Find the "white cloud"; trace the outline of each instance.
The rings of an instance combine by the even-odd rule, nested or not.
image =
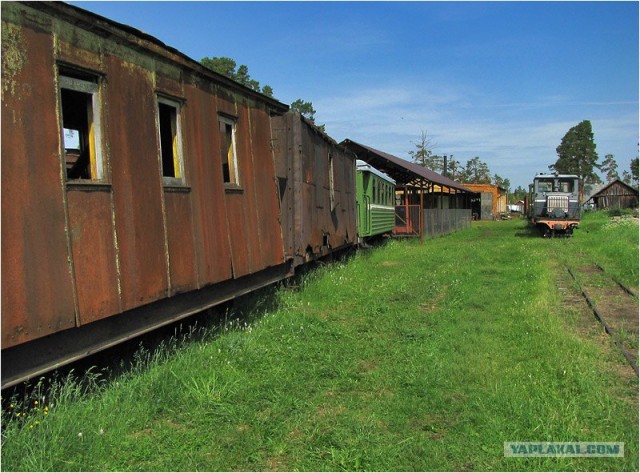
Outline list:
[[[355,84],[337,89],[341,93],[322,97],[314,102],[318,122],[326,124],[328,133],[339,141],[349,138],[405,159],[419,137],[422,130],[426,130],[436,147],[435,152],[439,154],[454,154],[455,158],[463,163],[476,156],[487,162],[492,172],[511,179],[512,185],[526,185],[537,172],[545,171],[557,158],[555,150],[565,133],[583,119],[591,119],[599,154],[614,153],[625,170],[628,165],[620,162],[633,156],[626,156],[624,149],[634,150],[638,140],[638,117],[632,113],[611,115],[618,105],[629,109],[627,101],[609,108],[603,103],[596,107],[577,104],[571,105],[568,97],[548,97],[526,103],[501,104],[490,97],[472,94],[468,91],[456,90],[452,85],[424,82],[396,82],[372,87],[361,87]]]

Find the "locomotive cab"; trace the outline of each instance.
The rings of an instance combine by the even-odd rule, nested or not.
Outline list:
[[[559,234],[570,236],[578,225],[580,220],[579,189],[578,175],[552,174],[540,174],[534,178],[534,182],[530,187],[530,209],[529,216],[531,223],[537,226],[542,230],[545,237],[550,237]]]

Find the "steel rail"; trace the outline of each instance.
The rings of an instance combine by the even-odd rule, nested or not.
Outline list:
[[[595,267],[596,267],[601,271],[606,274],[622,289],[628,294],[636,298],[638,298],[638,294],[636,292],[629,288],[621,282],[618,278],[614,276],[609,273],[607,273],[603,267],[596,263],[593,263]]]
[[[566,269],[578,286],[582,295],[591,309],[595,317],[603,327],[605,331],[613,340],[615,344],[622,353],[625,358],[631,366],[637,377],[640,377],[638,365],[631,355],[626,351],[620,338],[607,323],[602,315],[598,310],[594,302],[592,301],[587,292],[578,280],[576,276],[569,266],[565,263]],[[609,277],[612,275],[607,273]],[[598,266],[603,271],[603,269]]]

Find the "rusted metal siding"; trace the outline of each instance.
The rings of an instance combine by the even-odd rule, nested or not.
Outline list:
[[[252,144],[252,171],[255,179],[256,205],[259,244],[260,252],[257,261],[260,267],[269,267],[284,263],[284,252],[281,228],[279,222],[279,208],[277,196],[277,180],[275,174],[274,160],[271,145],[271,134],[270,119],[268,111],[262,108],[253,108],[250,112]]]
[[[205,70],[187,58],[135,30],[119,31],[119,27],[64,4],[30,4],[2,3],[3,92],[2,111],[2,349],[79,325],[83,325],[185,292],[265,270],[285,261],[279,221],[275,172],[270,143],[270,113],[282,113],[286,107],[233,84]],[[65,182],[56,71],[59,64],[78,67],[99,78],[99,91],[104,177],[100,182]],[[170,186],[163,184],[156,113],[159,93],[180,104],[184,182]],[[242,188],[224,189],[217,118],[221,112],[238,118],[237,143]]]
[[[290,112],[283,116],[272,118],[277,176],[280,183],[282,228],[288,258],[293,258],[296,265],[327,254],[334,249],[355,244],[357,240],[356,230],[355,195],[355,157],[296,113]],[[332,207],[329,155],[333,161],[333,184],[334,198]],[[293,207],[293,216],[289,211]]]
[[[258,232],[256,204],[256,192],[255,177],[253,171],[253,150],[251,144],[251,125],[247,108],[244,104],[237,104],[237,132],[236,139],[238,166],[241,192],[233,192],[227,193],[227,202],[231,203],[232,208],[227,214],[229,221],[237,220],[240,225],[236,224],[230,235],[234,259],[234,277],[238,277],[255,272],[258,267],[257,263],[260,243]]]
[[[195,244],[194,252],[198,277],[198,287],[202,287],[231,278],[231,258],[222,175],[217,134],[217,101],[206,83],[201,83],[195,78],[191,78],[185,88],[186,105],[185,148],[185,166],[189,174],[191,189],[194,240]]]
[[[356,226],[357,216],[355,188],[356,177],[355,158],[351,152],[341,147],[339,147],[334,159],[336,175],[334,179],[336,193],[335,197],[337,205],[336,210],[338,225],[338,231],[331,235],[331,246],[336,247],[354,244],[357,240],[357,230]]]
[[[167,241],[170,275],[170,295],[195,289],[198,287],[197,269],[194,254],[194,239],[191,215],[191,194],[184,192],[177,192],[165,191],[165,204]]]
[[[48,26],[45,18],[39,28],[22,28],[22,21],[28,21],[28,14],[21,6],[2,1],[2,132],[1,149],[2,221],[1,238],[2,260],[1,280],[2,298],[2,344],[4,348],[63,329],[71,327],[75,324],[75,308],[68,254],[68,243],[65,228],[64,191],[62,185],[56,110],[56,87],[50,75],[54,68],[53,37],[41,29]]]
[[[283,262],[284,256],[282,239],[278,221],[279,215],[274,164],[270,146],[270,128],[268,111],[255,108],[250,110],[245,104],[237,104],[236,140],[239,177],[239,187],[229,185],[225,186],[225,192],[234,277],[240,277]]]
[[[272,146],[274,154],[275,165],[280,212],[280,225],[283,241],[285,259],[292,260],[295,256],[295,238],[294,189],[293,181],[294,173],[294,158],[292,120],[281,117],[276,117],[271,120],[272,128]]]
[[[168,291],[167,262],[163,223],[162,194],[158,156],[157,133],[154,114],[156,99],[154,92],[153,79],[149,71],[110,55],[106,60],[109,84],[107,93],[110,123],[108,138],[111,160],[115,218],[120,264],[120,275],[123,310],[127,310],[166,296]]]
[[[79,323],[86,324],[121,311],[118,284],[114,229],[112,218],[112,206],[110,189],[89,191],[77,189],[67,191],[69,222],[69,231],[71,246],[75,285],[77,291]],[[99,255],[99,263],[97,264],[97,255]]]

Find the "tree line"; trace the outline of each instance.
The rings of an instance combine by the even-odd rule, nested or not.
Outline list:
[[[586,184],[600,184],[604,181],[596,171],[597,169],[603,173],[607,183],[619,179],[630,185],[638,186],[638,157],[631,160],[629,171],[624,170],[621,178],[618,172],[618,164],[612,154],[606,154],[602,164],[598,162],[599,157],[597,151],[591,124],[589,120],[583,120],[577,125],[573,127],[565,134],[556,150],[558,157],[555,163],[548,166],[549,170],[564,174],[574,174],[579,177],[580,197],[583,201]]]
[[[579,179],[579,189],[581,201],[583,199],[585,185],[603,183],[602,179],[596,170],[603,173],[607,183],[619,179],[629,185],[638,185],[638,157],[632,159],[629,171],[624,170],[621,177],[618,172],[618,165],[613,154],[606,154],[602,163],[598,163],[598,156],[591,124],[589,120],[583,120],[565,134],[556,150],[558,157],[555,163],[548,166],[550,171],[562,174],[576,174]],[[496,174],[492,174],[487,164],[478,157],[468,160],[465,167],[460,162],[454,159],[453,155],[447,157],[447,162],[445,170],[445,156],[433,154],[433,145],[426,132],[422,131],[419,140],[413,143],[416,148],[408,153],[415,163],[440,173],[454,180],[464,183],[495,184],[510,191],[510,180]],[[510,194],[510,201],[522,200],[528,191],[519,186]]]
[[[412,159],[414,163],[432,170],[441,174],[455,181],[464,183],[485,184],[495,184],[505,189],[510,189],[510,179],[501,177],[497,174],[492,174],[487,163],[483,161],[477,156],[471,159],[467,160],[466,165],[455,159],[453,155],[446,156],[446,170],[445,167],[445,155],[440,155],[433,153],[434,146],[431,140],[429,139],[426,131],[422,131],[419,140],[413,143],[416,148],[408,153]]]
[[[550,171],[566,174],[577,174],[580,182],[580,197],[583,198],[585,185],[603,183],[602,179],[596,171],[601,171],[608,183],[618,179],[630,185],[638,186],[638,157],[632,159],[629,171],[624,169],[621,177],[618,172],[618,165],[613,154],[606,154],[602,163],[598,163],[598,157],[591,124],[589,120],[584,120],[567,132],[556,149],[558,159],[548,167]],[[448,156],[445,170],[445,156],[433,153],[433,145],[426,132],[422,131],[418,142],[413,142],[415,149],[409,152],[411,159],[417,164],[442,174],[455,181],[466,183],[495,184],[510,191],[511,181],[491,172],[488,165],[477,156],[468,160],[465,164],[455,159],[453,155]],[[235,60],[227,57],[205,57],[199,62],[204,66],[270,98],[274,98],[273,88],[268,85],[261,86],[259,82],[250,76],[248,67],[244,65],[238,66]],[[290,104],[291,110],[299,112],[315,125],[315,112],[312,102],[298,99]],[[527,194],[527,190],[519,186],[511,194],[510,200],[520,200]],[[316,125],[324,132],[326,125]]]
[[[200,64],[211,70],[227,77],[250,89],[260,93],[270,98],[275,98],[273,88],[269,85],[260,86],[260,82],[250,77],[248,66],[244,65],[237,65],[236,61],[231,58],[225,57],[205,57],[200,60]],[[313,103],[302,99],[298,99],[290,104],[290,109],[301,114],[310,121],[315,124],[315,115],[316,111],[313,107]],[[315,125],[325,132],[325,125]]]

